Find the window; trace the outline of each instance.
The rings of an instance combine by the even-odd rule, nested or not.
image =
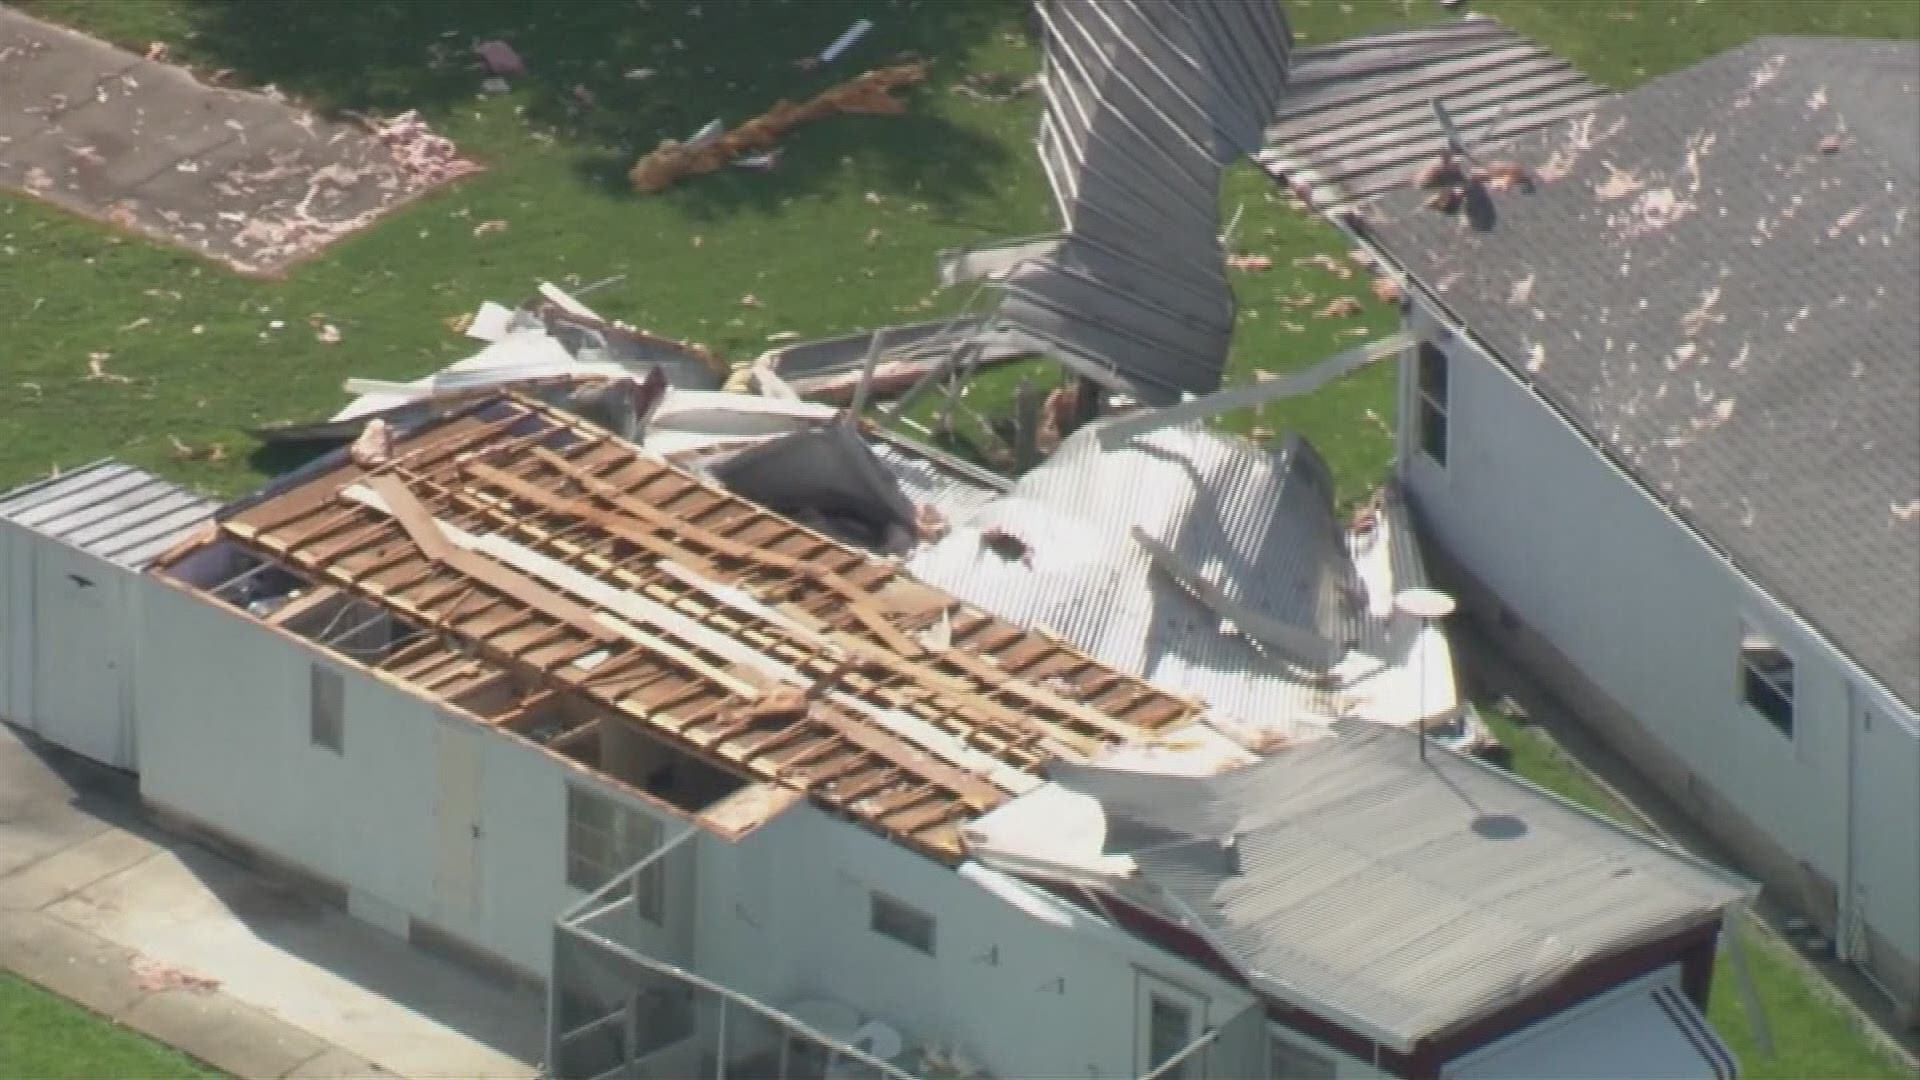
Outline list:
[[[340,671],[316,662],[310,666],[310,703],[309,716],[311,745],[331,751],[337,754],[343,753],[344,737],[344,681]]]
[[[1268,1080],[1333,1080],[1336,1076],[1336,1063],[1333,1057],[1303,1045],[1276,1032],[1269,1032]]]
[[[1436,463],[1443,466],[1447,463],[1449,446],[1449,361],[1446,353],[1431,342],[1421,341],[1417,349],[1416,404],[1416,430],[1421,450]]]
[[[606,796],[569,785],[567,808],[567,879],[570,886],[585,893],[595,891],[634,866],[661,846],[659,822]],[[639,915],[658,925],[664,920],[664,861],[655,861],[634,878],[633,893]]]
[[[886,895],[875,892],[870,894],[870,929],[930,956],[935,954],[936,923],[932,916]]]
[[[1750,629],[1745,629],[1740,648],[1740,665],[1743,697],[1747,705],[1764,717],[1790,739],[1794,733],[1794,697],[1795,677],[1793,661],[1785,652],[1768,640]]]
[[[1148,1065],[1158,1069],[1188,1047],[1193,1037],[1193,1014],[1187,1003],[1156,992],[1150,992],[1147,1038],[1148,1044]],[[1162,1080],[1186,1080],[1197,1074],[1190,1072],[1188,1066],[1195,1063],[1190,1059],[1161,1074]]]

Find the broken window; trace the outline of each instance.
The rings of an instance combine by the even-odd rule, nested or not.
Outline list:
[[[1743,696],[1747,705],[1764,717],[1790,739],[1794,733],[1794,702],[1795,674],[1793,661],[1780,647],[1749,629],[1743,635],[1740,650],[1740,659]]]
[[[596,891],[655,851],[662,841],[659,821],[601,794],[569,785],[567,808],[567,879],[570,886],[582,892]],[[647,866],[632,882],[636,908],[642,917],[659,925],[664,919],[664,863],[657,861]]]
[[[1416,431],[1421,450],[1442,467],[1447,463],[1449,446],[1449,358],[1442,349],[1430,342],[1421,341],[1417,350],[1417,387]]]
[[[344,682],[341,672],[323,664],[315,663],[310,666],[310,741],[313,746],[329,750],[337,754],[344,753]]]
[[[930,956],[935,954],[936,925],[933,916],[879,892],[872,892],[870,896],[870,929]]]

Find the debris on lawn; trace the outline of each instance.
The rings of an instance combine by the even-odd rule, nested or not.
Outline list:
[[[1332,256],[1324,253],[1295,258],[1291,264],[1296,267],[1315,266],[1344,280],[1352,276],[1352,269]]]
[[[1371,253],[1363,249],[1356,248],[1349,251],[1347,256],[1350,261],[1362,269],[1374,269],[1377,261]]]
[[[650,67],[640,67],[626,71],[623,77],[628,80],[635,81],[644,81],[651,78],[657,74],[657,69]]]
[[[660,191],[686,177],[711,172],[745,154],[773,149],[797,125],[837,113],[862,114],[900,114],[906,107],[892,92],[925,81],[927,71],[925,63],[911,63],[869,71],[822,92],[803,105],[780,99],[766,112],[728,131],[703,140],[699,136],[685,144],[667,139],[637,162],[627,176],[638,193],[648,194]]]
[[[1232,255],[1227,260],[1228,265],[1233,269],[1243,271],[1264,271],[1272,268],[1272,260],[1268,256],[1260,255]]]
[[[170,456],[177,460],[216,462],[224,460],[226,456],[226,450],[223,444],[214,442],[198,446],[187,444],[169,433],[167,437],[171,447]]]
[[[128,332],[151,324],[151,319],[147,317],[142,316],[118,328],[120,332]]]
[[[105,364],[111,357],[111,353],[95,351],[88,354],[88,374],[86,378],[91,381],[103,381],[124,384],[130,384],[133,380],[128,377],[105,370]]]
[[[872,21],[861,17],[819,54],[816,59],[819,65],[831,64],[874,27]]]
[[[734,164],[739,167],[754,171],[769,171],[776,167],[783,150],[778,148],[744,156],[736,160]]]
[[[337,344],[341,339],[341,334],[338,328],[330,323],[322,323],[316,332],[317,341],[327,344]]]
[[[1358,300],[1350,296],[1337,296],[1313,313],[1313,317],[1322,319],[1345,318],[1358,314],[1362,310],[1362,306]]]
[[[951,87],[950,91],[976,100],[997,103],[1006,102],[1031,94],[1039,89],[1039,79],[1037,75],[1014,81],[1008,75],[985,72],[976,72],[965,77]]]
[[[144,54],[144,60],[160,63],[165,63],[169,61],[170,51],[166,43],[159,41],[150,41]]]
[[[1403,293],[1399,285],[1389,277],[1377,277],[1372,283],[1371,289],[1374,295],[1383,302],[1398,303],[1403,299]]]
[[[462,156],[451,140],[432,131],[417,110],[409,110],[375,128],[375,137],[389,149],[408,182],[416,189],[439,185],[481,171],[478,164]]]
[[[473,49],[490,75],[502,77],[523,77],[527,72],[524,62],[514,49],[505,41],[495,39],[475,43]]]
[[[481,82],[481,91],[490,94],[501,94],[509,92],[511,87],[506,79],[498,77],[489,77]]]
[[[131,961],[130,968],[134,975],[137,988],[145,992],[157,992],[176,989],[204,993],[220,989],[220,981],[211,977],[196,975],[146,956],[137,956]]]
[[[503,219],[490,219],[476,224],[472,230],[472,236],[477,237],[482,237],[493,233],[506,231],[509,227],[509,222]]]

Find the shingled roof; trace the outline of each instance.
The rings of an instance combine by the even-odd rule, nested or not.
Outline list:
[[[1457,217],[1421,208],[1419,191],[1386,199],[1363,226],[1389,257],[1673,511],[1908,704],[1920,707],[1920,220],[1920,43],[1768,37],[1617,97],[1586,117],[1518,140],[1510,154],[1540,174],[1537,192],[1501,194]]]

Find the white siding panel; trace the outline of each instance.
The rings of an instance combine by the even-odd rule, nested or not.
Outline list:
[[[1435,540],[1510,605],[1522,622],[1554,645],[1710,786],[1800,859],[1837,884],[1844,876],[1849,683],[1860,684],[1851,665],[1685,530],[1526,390],[1508,370],[1456,337],[1446,344],[1451,358],[1451,464],[1444,470],[1416,452],[1404,464],[1404,477]],[[1742,702],[1736,656],[1744,619],[1796,659],[1795,736],[1789,740]],[[1909,763],[1904,775],[1877,780],[1883,822],[1901,822],[1910,841],[1915,819],[1915,775]],[[1872,899],[1870,921],[1910,927],[1917,901],[1896,882]],[[1882,690],[1866,688],[1886,716],[1906,715],[1905,725],[1886,724],[1910,741],[1913,719]],[[1886,869],[1904,883],[1908,870],[1896,864]],[[1910,750],[1893,758],[1911,763]]]

